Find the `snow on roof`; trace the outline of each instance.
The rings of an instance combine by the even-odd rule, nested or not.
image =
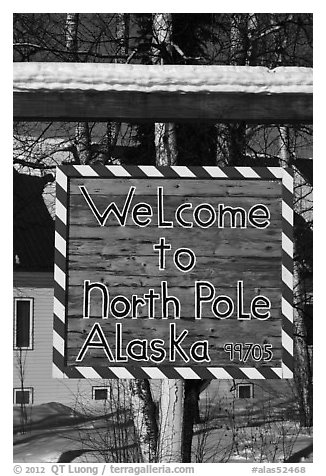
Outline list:
[[[281,67],[271,70],[264,67],[209,65],[141,65],[98,63],[48,63],[44,62],[30,63],[14,63],[14,78],[13,82],[14,92],[78,90],[85,91],[130,91],[150,93],[154,92],[191,93],[229,93],[282,94],[312,94],[313,81],[312,74],[312,68],[298,67]]]

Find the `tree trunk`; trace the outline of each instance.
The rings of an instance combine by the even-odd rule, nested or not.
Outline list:
[[[240,13],[240,14],[231,14],[230,37],[230,65],[241,66],[252,64],[254,60],[253,55],[253,44],[252,46],[253,29],[255,24],[254,15]],[[228,165],[233,166],[240,166],[245,164],[246,146],[246,123],[242,121],[237,123],[228,125],[228,148],[229,156]]]
[[[158,429],[156,417],[156,407],[153,401],[149,382],[147,379],[141,380],[130,380],[130,385],[132,409],[134,423],[138,437],[139,444],[142,455],[142,462],[157,462],[157,451]]]
[[[78,32],[79,14],[75,13],[67,13],[66,20],[66,28],[65,32],[66,38],[66,47],[68,54],[68,60],[71,62],[78,62],[78,38],[77,34]]]
[[[79,122],[76,126],[76,146],[78,159],[80,164],[86,165],[90,163],[91,159],[91,140],[90,135],[89,126],[87,122]]]
[[[302,297],[303,291],[301,285],[300,273],[298,271],[298,262],[295,265],[295,296],[294,331],[294,377],[298,398],[300,421],[300,425],[304,427],[311,427],[313,424],[313,395],[312,372],[309,351],[307,343],[307,332],[304,320],[304,312],[302,308]]]
[[[156,159],[156,163],[165,166],[172,165],[172,166],[177,164],[177,151],[176,138],[175,123],[155,123],[155,129],[154,134]]]
[[[156,43],[158,47],[153,47],[153,64],[161,65],[172,62],[171,42],[172,38],[172,14],[168,13],[158,13],[153,15],[153,39]],[[177,146],[175,124],[173,123],[155,123],[155,142],[156,164],[166,166],[177,165]]]
[[[117,58],[113,61],[116,63],[125,63],[124,57],[128,55],[129,41],[129,14],[123,13],[115,13],[115,28],[116,26],[115,36],[117,43],[116,52]],[[114,150],[118,142],[119,136],[121,129],[121,122],[112,121],[107,123],[106,141],[107,147],[105,163],[111,163],[114,158]]]
[[[291,166],[290,165],[290,160],[289,147],[288,136],[289,136],[288,132],[288,127],[284,126],[280,126],[279,129],[279,156],[280,166],[285,167]]]
[[[163,463],[182,462],[182,437],[183,439],[182,425],[184,401],[184,381],[181,379],[162,379],[161,384],[160,415],[158,453],[159,462]]]
[[[298,399],[300,419],[301,426],[310,428],[313,424],[313,391],[312,368],[308,344],[307,328],[305,321],[305,304],[306,300],[305,281],[304,272],[305,274],[305,266],[304,264],[307,259],[305,252],[306,246],[299,242],[306,239],[300,232],[300,226],[299,219],[295,219],[294,224],[294,319],[294,378]],[[295,200],[296,207],[300,207],[300,200]],[[298,208],[296,217],[300,218],[300,210]],[[295,185],[296,183],[296,173],[295,175]],[[303,222],[304,218],[301,217]]]
[[[91,141],[89,127],[87,122],[81,122],[76,124],[76,148],[78,160],[78,164],[89,164],[91,160]],[[79,13],[67,13],[66,20],[66,47],[68,54],[68,61],[74,62],[78,62],[78,33]]]

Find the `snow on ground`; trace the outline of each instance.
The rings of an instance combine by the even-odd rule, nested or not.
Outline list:
[[[120,433],[114,423],[114,419],[108,418],[87,419],[79,414],[75,413],[68,407],[56,403],[34,406],[30,415],[30,424],[25,434],[18,433],[19,417],[17,407],[14,412],[14,462],[37,463],[62,462],[104,462],[105,458],[113,462],[123,461],[128,462],[137,462],[138,458],[133,429],[132,421],[125,418]],[[193,442],[193,462],[231,462],[235,463],[256,462],[281,462],[285,461],[307,463],[312,462],[312,434],[300,430],[296,422],[277,422],[254,427],[244,427],[230,428],[219,420],[217,425],[213,419],[208,425],[207,421],[196,426]],[[110,446],[117,446],[109,456],[107,450],[101,454],[100,450],[105,446],[104,441]]]
[[[265,463],[280,462],[312,462],[312,444],[313,440],[312,431],[300,429],[298,422],[284,421],[269,422],[256,426],[250,426],[246,425],[242,426],[234,425],[233,428],[228,425],[221,425],[221,421],[214,421],[209,424],[210,430],[205,434],[205,428],[207,428],[207,424],[197,425],[193,441],[193,461],[209,463],[216,462],[251,462]]]
[[[120,415],[121,422],[119,432],[115,423],[116,415],[112,414],[98,417],[93,416],[89,417],[76,412],[64,405],[56,403],[49,403],[28,408],[28,421],[25,432],[21,433],[21,424],[18,407],[14,408],[14,439],[13,458],[15,463],[23,462],[27,463],[66,462],[76,461],[93,462],[103,462],[104,458],[101,452],[108,454],[107,446],[111,446],[113,450],[112,461],[118,462],[114,459],[116,453],[126,461],[135,461],[137,449],[134,440],[133,424],[127,414]],[[86,454],[81,460],[81,455]]]

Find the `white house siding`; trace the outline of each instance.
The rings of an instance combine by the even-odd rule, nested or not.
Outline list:
[[[53,288],[52,286],[53,278],[51,273],[14,273],[14,298],[34,298],[34,309],[33,318],[34,322],[33,343],[33,350],[26,350],[22,351],[22,357],[25,372],[24,383],[25,388],[33,387],[33,404],[39,404],[53,402],[59,402],[71,406],[75,405],[82,395],[85,401],[91,401],[92,397],[92,386],[106,386],[108,383],[100,379],[90,381],[74,379],[52,379],[52,343],[53,335],[52,331],[53,315]],[[20,388],[21,384],[18,367],[19,351],[13,350],[13,388]]]

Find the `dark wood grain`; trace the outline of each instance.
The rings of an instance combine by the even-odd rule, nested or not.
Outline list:
[[[67,91],[53,92],[32,91],[28,92],[14,92],[14,103],[13,114],[15,120],[62,120],[66,121],[87,120],[103,121],[116,120],[129,122],[136,121],[190,121],[199,120],[203,122],[222,122],[245,121],[249,123],[311,123],[313,106],[312,94],[266,94],[213,93],[209,94],[201,93],[186,93],[188,94],[155,92],[149,93],[100,91],[102,92],[84,91]]]
[[[162,186],[166,197],[173,196],[188,197],[206,197],[218,201],[227,197],[240,197],[244,198],[255,197],[258,199],[267,197],[278,198],[281,193],[281,184],[279,180],[232,179],[220,179],[216,180],[208,179],[188,179],[177,178],[168,180],[153,178],[132,178],[128,179],[118,178],[107,178],[99,177],[93,178],[78,177],[70,179],[70,197],[77,195],[81,197],[79,186],[82,185],[86,187],[91,195],[101,195],[106,197],[107,202],[112,201],[112,197],[117,196],[125,196],[131,186],[136,186],[136,195],[149,195],[156,196],[157,192],[157,187]]]

